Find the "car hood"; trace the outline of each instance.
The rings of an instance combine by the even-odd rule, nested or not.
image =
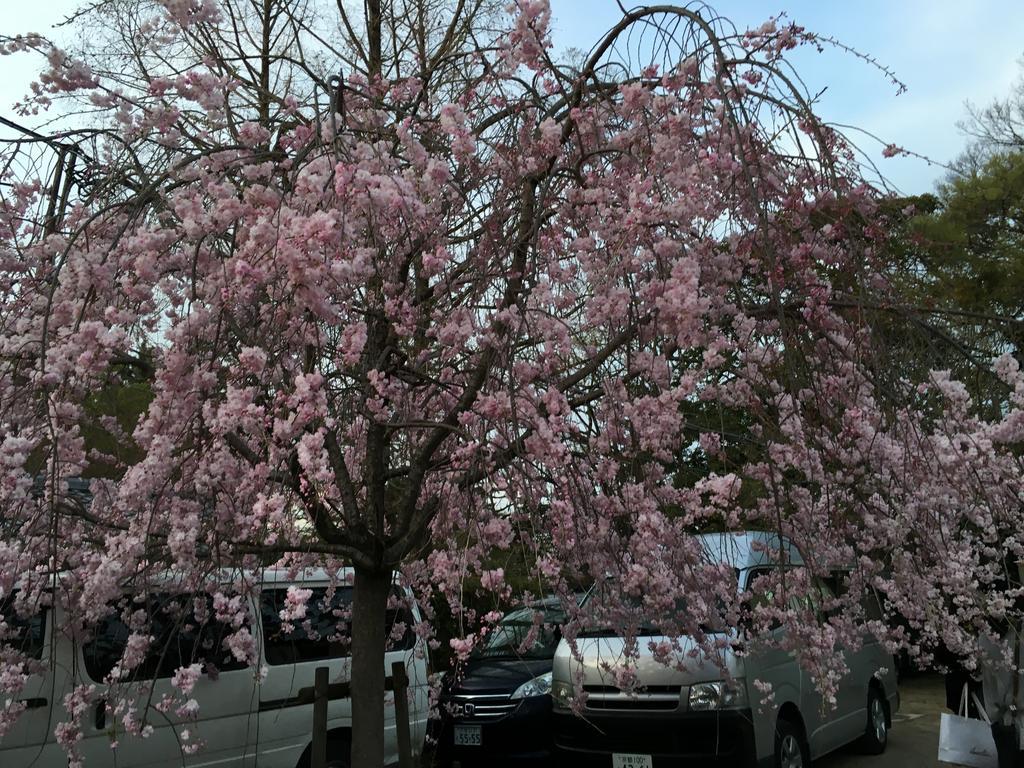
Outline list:
[[[465,667],[462,675],[447,687],[447,692],[454,694],[511,693],[526,681],[551,671],[552,667],[552,659],[509,659],[471,659]]]
[[[635,686],[681,686],[722,679],[724,669],[732,676],[743,675],[742,662],[728,647],[717,651],[717,658],[707,658],[698,643],[691,638],[685,636],[678,638],[678,650],[672,651],[667,663],[654,656],[650,646],[664,643],[671,644],[670,638],[659,636],[637,637],[638,648],[632,657],[627,656],[625,641],[620,637],[598,637],[580,638],[576,641],[580,658],[575,658],[567,641],[563,640],[557,648],[553,665],[553,680],[569,683],[582,677],[583,686],[616,687],[617,671],[626,665],[636,672]]]

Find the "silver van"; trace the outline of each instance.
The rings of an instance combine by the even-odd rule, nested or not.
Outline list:
[[[90,707],[76,723],[82,734],[78,749],[86,768],[307,768],[311,761],[312,691],[316,667],[328,666],[330,683],[349,681],[350,657],[337,629],[351,602],[351,569],[332,574],[314,568],[296,573],[272,568],[245,574],[254,591],[245,601],[258,663],[255,670],[221,646],[228,629],[215,618],[204,594],[186,594],[164,585],[159,589],[125,597],[132,606],[149,610],[155,642],[134,678],[117,681],[118,698],[133,700],[137,716],[150,724],[145,738],[124,733],[122,712],[110,712],[106,700],[108,686],[129,634],[120,612],[111,614],[82,642],[75,641],[60,600],[31,617],[19,618],[4,609],[4,595],[0,593],[0,621],[12,621],[23,652],[39,663],[15,703],[0,691],[0,713],[15,705],[25,709],[0,741],[0,768],[50,768],[68,764],[63,748],[56,742],[54,730],[69,717],[63,706],[64,696],[78,686],[91,687]],[[412,629],[421,617],[410,592],[395,584],[395,605],[386,618],[392,642],[382,662],[389,677],[393,661],[404,661],[407,670],[411,740],[414,753],[422,750],[429,709],[426,644]],[[328,767],[347,767],[353,713],[351,698],[332,694],[328,706]],[[172,677],[178,667],[201,662],[203,673],[190,694],[200,706],[192,718],[159,708],[162,697],[173,694]],[[285,628],[281,613],[290,587],[312,590],[303,620]],[[385,695],[385,760],[389,765],[398,761],[394,697]],[[200,738],[201,748],[189,749]]]
[[[833,709],[826,704],[791,652],[749,643],[741,657],[732,648],[745,640],[736,628],[720,628],[717,633],[728,637],[718,659],[702,661],[704,655],[693,638],[679,637],[676,657],[693,649],[694,657],[681,666],[656,659],[650,647],[665,639],[652,632],[638,639],[634,689],[627,693],[615,686],[615,666],[625,658],[625,640],[608,632],[581,633],[577,640],[578,658],[564,639],[554,658],[552,689],[554,741],[562,763],[580,762],[614,768],[652,768],[659,765],[750,766],[781,768],[807,768],[811,760],[857,740],[868,753],[884,752],[893,715],[899,704],[893,658],[874,638],[866,638],[860,650],[845,653],[849,673],[841,682]],[[774,569],[800,567],[804,560],[790,542],[767,532],[700,535],[699,540],[710,561],[734,567],[741,592]],[[770,683],[773,696],[768,702],[753,682]],[[583,699],[581,712],[570,705],[576,697]],[[804,597],[818,607],[821,595]],[[828,584],[815,585],[827,595]]]

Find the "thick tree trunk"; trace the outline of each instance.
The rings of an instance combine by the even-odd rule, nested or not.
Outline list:
[[[352,768],[381,768],[384,763],[385,668],[384,659],[386,648],[385,625],[387,603],[392,581],[391,570],[372,571],[356,567],[353,589],[351,652],[352,656],[351,683],[352,711]]]

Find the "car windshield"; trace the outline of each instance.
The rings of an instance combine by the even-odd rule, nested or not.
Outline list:
[[[610,593],[611,585],[609,582],[604,589],[594,588],[586,596],[581,604],[581,608],[585,614],[589,614],[590,621],[578,635],[582,637],[613,637],[619,635],[622,628],[621,624],[626,621],[635,625],[635,630],[639,636],[652,636],[666,634],[659,621],[653,621],[648,617],[638,618],[638,614],[643,610],[642,602],[637,598],[626,595],[615,596]],[[729,629],[723,617],[727,610],[723,601],[718,602],[714,616],[709,616],[710,621],[700,622],[699,629],[706,634],[721,633],[728,633]],[[682,597],[676,599],[672,613],[672,617],[681,623],[690,612],[686,599]],[[735,577],[739,579],[739,569],[734,569]]]
[[[524,608],[507,614],[498,624],[488,636],[484,644],[474,651],[475,658],[499,658],[552,659],[561,635],[556,627],[565,621],[565,616],[561,610],[552,608],[542,609]],[[541,613],[541,623],[537,624],[534,620],[537,613]],[[532,643],[528,642],[533,631]]]

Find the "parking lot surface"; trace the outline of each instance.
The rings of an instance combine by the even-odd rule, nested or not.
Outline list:
[[[894,719],[887,750],[882,756],[870,756],[857,754],[851,749],[841,750],[814,762],[814,768],[949,768],[951,764],[937,762],[940,716],[945,707],[945,690],[942,676],[935,674],[918,674],[901,681],[901,709]]]

